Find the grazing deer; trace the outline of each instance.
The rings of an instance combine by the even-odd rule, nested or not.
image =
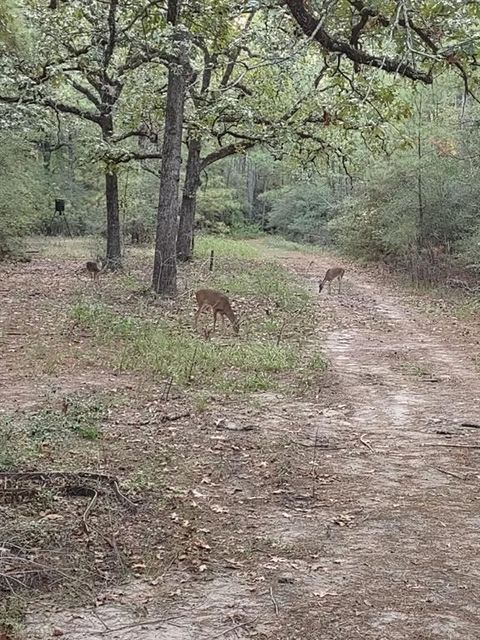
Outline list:
[[[89,260],[86,264],[86,269],[89,274],[90,274],[92,279],[95,280],[100,272],[103,270],[103,265],[101,268],[96,261],[94,262]]]
[[[209,307],[212,309],[214,318],[213,332],[214,330],[215,332],[217,317],[220,313],[222,320],[222,330],[224,327],[224,318],[225,316],[230,320],[235,334],[239,334],[239,322],[233,311],[229,300],[224,294],[210,289],[200,289],[195,294],[198,305],[198,309],[195,315],[195,329],[196,329],[199,316],[203,311]]]
[[[341,282],[345,272],[343,268],[331,268],[327,270],[327,271],[323,280],[319,284],[319,293],[321,292],[325,284],[328,283],[328,287],[329,295],[331,292],[331,284],[333,280],[338,279],[339,286],[338,291],[340,294],[341,290]]]

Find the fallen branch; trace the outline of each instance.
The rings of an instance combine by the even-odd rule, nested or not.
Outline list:
[[[278,334],[276,342],[276,346],[279,347],[283,334],[284,330],[288,321],[284,320]]]
[[[460,426],[464,427],[480,429],[480,424],[471,422],[462,422]]]
[[[338,447],[332,447],[328,445],[317,444],[313,443],[309,443],[295,440],[290,438],[289,440],[290,444],[293,444],[305,447],[306,448],[316,448],[324,450],[339,450],[342,448]]]
[[[124,504],[130,508],[135,510],[139,507],[120,491],[117,478],[106,474],[87,472],[52,472],[0,472],[0,481],[15,480],[35,480],[56,479],[74,480],[80,478],[99,481],[108,484],[113,491],[118,501]]]
[[[191,413],[189,412],[185,412],[187,413],[178,414],[170,416],[168,415],[164,415],[160,418],[160,422],[163,423],[176,421],[181,419],[184,418],[190,417]]]
[[[466,480],[466,477],[455,473],[450,471],[435,467],[434,467],[436,470],[442,473],[456,478],[462,480]]]
[[[278,605],[273,593],[273,588],[274,587],[270,586],[270,591],[269,589],[270,597],[274,606],[275,614],[277,617],[279,613],[279,610]]]
[[[364,439],[367,434],[364,434],[359,437],[360,442],[374,453],[375,451],[369,443],[369,442]]]
[[[98,492],[95,491],[95,492],[87,507],[82,516],[82,520],[83,528],[87,536],[90,532],[89,528],[87,524],[87,519],[89,515],[94,507],[97,501],[98,497]]]

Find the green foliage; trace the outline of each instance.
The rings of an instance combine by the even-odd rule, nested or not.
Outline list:
[[[72,438],[78,437],[90,441],[96,440],[100,434],[100,424],[106,413],[106,408],[103,402],[98,398],[84,398],[73,395],[64,399],[67,404],[66,412],[59,409],[47,409],[32,413],[2,417],[0,421],[0,469],[15,468],[40,456],[42,452],[42,447],[52,447],[67,451]]]
[[[196,223],[197,227],[203,231],[210,233],[218,233],[223,234],[229,231],[230,228],[241,225],[244,213],[244,209],[242,204],[235,189],[226,187],[220,182],[215,185],[211,185],[205,190],[200,192],[198,196]]]
[[[471,150],[480,141],[477,127],[458,126],[453,117],[455,112],[445,112],[443,122],[431,124],[432,107],[428,106],[417,110],[414,120],[405,125],[407,130],[413,130],[417,135],[406,148],[398,150],[387,159],[371,159],[361,174],[362,179],[341,206],[337,215],[329,223],[329,229],[336,244],[344,251],[354,256],[374,260],[389,254],[405,265],[411,260],[417,261],[430,248],[440,246],[464,263],[480,263],[480,227],[478,223],[480,188],[477,177],[480,167]],[[448,96],[448,91],[446,97],[439,95],[440,105]],[[478,110],[471,106],[471,117]]]
[[[294,240],[302,240],[319,244],[324,244],[327,240],[327,220],[334,206],[327,185],[317,182],[304,182],[299,184],[292,185],[273,191],[266,192],[262,197],[270,204],[269,219],[269,227]]]
[[[0,145],[2,149],[0,156],[0,260],[10,256],[18,251],[18,243],[16,239],[25,234],[32,228],[36,217],[42,210],[47,208],[48,200],[48,185],[44,179],[43,173],[31,148],[21,138],[3,133],[0,137]]]

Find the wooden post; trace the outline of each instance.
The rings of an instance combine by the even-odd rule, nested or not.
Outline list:
[[[213,271],[214,263],[214,250],[211,250],[210,256],[209,271],[211,272]]]

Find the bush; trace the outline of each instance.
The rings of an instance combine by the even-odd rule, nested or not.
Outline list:
[[[237,190],[232,188],[227,188],[221,178],[216,178],[214,184],[208,186],[206,190],[199,192],[197,203],[196,222],[196,227],[209,233],[215,233],[222,234],[229,233],[232,228],[238,228],[242,226],[245,212],[244,207],[238,196]]]
[[[297,185],[285,187],[267,192],[261,196],[270,207],[268,228],[281,233],[291,240],[321,244],[325,244],[328,240],[327,220],[332,211],[333,207],[330,201],[327,187],[323,184],[317,182],[311,183],[303,182]]]

